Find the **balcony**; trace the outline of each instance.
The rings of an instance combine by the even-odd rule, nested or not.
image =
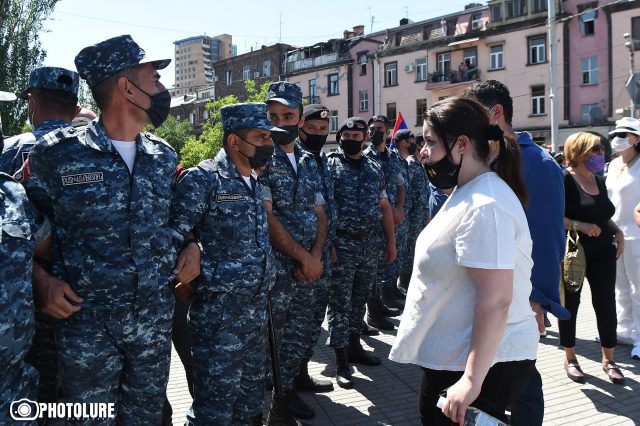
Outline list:
[[[468,72],[466,76],[459,71],[447,69],[443,71],[437,71],[427,74],[427,82],[425,88],[427,90],[437,90],[440,88],[447,88],[453,85],[464,87],[472,84],[480,79],[481,70],[477,67],[469,72]]]
[[[315,57],[299,59],[292,59],[295,57],[290,56],[285,59],[286,73],[291,73],[310,68],[314,68],[331,63],[351,58],[348,53],[330,53],[328,54],[322,55]]]

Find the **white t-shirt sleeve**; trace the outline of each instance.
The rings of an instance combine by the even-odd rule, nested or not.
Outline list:
[[[514,269],[517,255],[516,228],[513,218],[495,204],[490,203],[471,210],[464,215],[454,233],[456,257],[456,263],[461,266],[484,269]]]

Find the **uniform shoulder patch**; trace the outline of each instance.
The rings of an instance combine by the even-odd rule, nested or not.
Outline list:
[[[80,134],[76,128],[69,126],[68,127],[56,129],[46,134],[41,138],[37,141],[36,147],[46,150],[48,148],[67,140],[78,137]]]
[[[173,151],[175,151],[175,149],[167,142],[165,140],[150,132],[145,132],[144,135],[148,140],[161,144],[169,148]]]
[[[206,171],[211,172],[216,172],[218,169],[218,164],[212,159],[207,159],[198,164],[198,168],[199,167]]]

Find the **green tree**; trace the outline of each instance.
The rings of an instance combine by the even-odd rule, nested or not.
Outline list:
[[[184,167],[193,167],[203,160],[214,157],[222,147],[223,129],[220,119],[220,110],[223,106],[239,102],[236,96],[230,95],[208,103],[206,107],[214,124],[210,122],[205,123],[202,133],[199,138],[192,137],[187,140],[184,146],[180,151],[181,163]],[[262,85],[259,91],[256,87],[254,80],[247,80],[245,83],[245,91],[248,93],[247,102],[264,102],[269,84],[268,82]]]
[[[42,48],[38,34],[42,28],[43,22],[52,12],[58,0],[0,0],[0,69],[0,90],[9,92],[18,93],[26,88],[30,71],[41,65],[47,53]],[[27,119],[27,103],[20,101],[14,102],[4,102],[0,104],[0,110],[3,120],[4,133],[9,135],[18,133]]]
[[[81,79],[80,82],[78,94],[78,101],[79,105],[92,111],[97,115],[101,113],[100,109],[93,98],[91,91],[86,82],[86,81]]]
[[[188,120],[179,121],[171,115],[169,115],[163,124],[153,131],[156,135],[164,139],[179,153],[182,149],[189,138],[192,137],[191,125]]]

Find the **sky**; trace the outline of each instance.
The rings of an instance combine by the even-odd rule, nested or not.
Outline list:
[[[44,65],[64,67],[75,70],[74,57],[84,47],[121,34],[129,34],[143,48],[150,59],[174,58],[174,41],[202,34],[213,36],[225,33],[231,34],[239,54],[246,53],[253,47],[281,42],[300,47],[312,45],[320,41],[342,37],[343,31],[358,25],[365,25],[365,34],[397,26],[400,19],[407,17],[415,22],[461,11],[472,0],[448,0],[444,1],[422,0],[319,0],[315,1],[227,0],[61,0],[50,17],[44,24],[40,37],[47,54]],[[161,72],[163,82],[168,88],[174,84],[174,63]]]

